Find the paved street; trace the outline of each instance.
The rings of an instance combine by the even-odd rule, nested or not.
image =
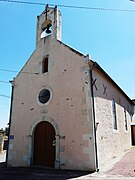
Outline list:
[[[12,180],[10,179],[17,180],[49,180],[63,180],[70,179],[83,176],[84,175],[86,175],[86,173],[77,171],[63,171],[53,170],[49,170],[42,168],[10,168],[6,168],[2,167],[0,171],[0,179],[3,180]]]
[[[135,147],[132,147],[116,164],[109,170],[107,172],[103,172],[95,173],[89,176],[93,176],[94,178],[107,179],[105,180],[110,179],[133,179],[135,180]]]
[[[109,172],[110,175],[119,175],[129,177],[134,177],[135,180],[135,148],[132,148],[126,155],[122,157],[122,158],[119,162],[114,165],[114,166]]]
[[[65,179],[70,180],[84,179],[107,180],[119,179],[126,180],[131,179],[135,180],[135,147],[133,147],[109,170],[105,171],[101,171],[93,173],[77,171],[63,171],[41,168],[30,167],[28,168],[20,168],[22,167],[16,168],[6,168],[5,165],[5,157],[6,153],[5,152],[0,154],[0,180],[8,180],[12,179],[17,180],[67,180]]]

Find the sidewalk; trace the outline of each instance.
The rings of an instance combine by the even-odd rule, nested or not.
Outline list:
[[[105,172],[104,170],[104,172],[100,171],[89,175],[89,178],[88,177],[88,176],[83,179],[92,179],[95,180],[93,179],[104,180],[109,180],[107,179],[111,180],[115,179],[116,180],[116,179],[129,180],[127,179],[135,180],[135,147],[132,147],[119,161],[115,164],[114,165],[111,169]]]
[[[126,177],[134,177],[135,180],[135,147],[132,147],[129,152],[124,155],[120,161],[116,163],[112,169],[107,173],[110,175],[120,175]]]

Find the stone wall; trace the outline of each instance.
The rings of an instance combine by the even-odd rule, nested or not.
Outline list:
[[[105,75],[102,74],[99,70],[95,70],[94,73],[93,79],[96,80],[94,86],[93,85],[94,90],[95,104],[96,117],[97,131],[96,130],[97,136],[98,154],[99,162],[99,166],[101,167],[107,163],[110,159],[118,157],[118,156],[131,147],[131,125],[130,127],[131,120],[131,116],[133,113],[133,106],[131,102],[112,82],[107,79]],[[116,104],[116,112],[117,126],[117,130],[114,129],[113,120],[112,104],[112,100],[113,98]],[[126,111],[127,123],[127,129],[126,131],[125,124],[125,118],[124,107]]]
[[[89,95],[90,87],[88,84],[88,59],[76,51],[68,47],[59,41],[53,40],[49,38],[43,39],[39,42],[36,50],[31,57],[15,80],[13,104],[13,109],[11,121],[11,130],[10,134],[12,138],[9,145],[8,164],[10,166],[28,166],[33,163],[33,139],[34,129],[39,122],[43,121],[47,121],[51,123],[55,129],[56,133],[56,155],[55,168],[79,170],[95,170],[95,156],[93,146],[94,139],[93,138],[93,131],[89,115],[90,105],[88,99],[86,99],[86,94]],[[46,88],[51,91],[51,99],[48,104],[44,105],[38,102],[38,95],[41,89]],[[48,68],[48,72],[43,74],[42,71],[42,60],[47,56],[49,61]],[[30,75],[22,72],[30,72]],[[39,74],[34,74],[36,72]]]

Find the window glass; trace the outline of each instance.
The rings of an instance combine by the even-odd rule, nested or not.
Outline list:
[[[48,72],[48,57],[47,57],[43,59],[42,64],[42,73],[44,73]]]
[[[116,107],[114,99],[112,99],[112,106],[113,120],[113,127],[116,131],[117,129],[117,122],[116,111]]]
[[[125,130],[128,130],[127,123],[127,118],[126,109],[124,107],[124,114],[125,118],[124,116],[125,120]]]
[[[48,102],[50,98],[50,91],[47,89],[42,89],[39,94],[38,98],[40,103],[44,104]]]

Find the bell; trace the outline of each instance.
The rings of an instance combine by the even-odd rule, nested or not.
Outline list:
[[[43,22],[41,28],[43,32],[47,27],[47,26],[51,27],[52,25],[52,21],[48,19],[49,20],[46,20]]]
[[[49,34],[51,33],[51,30],[49,29],[50,27],[51,26],[47,25],[46,33]]]

